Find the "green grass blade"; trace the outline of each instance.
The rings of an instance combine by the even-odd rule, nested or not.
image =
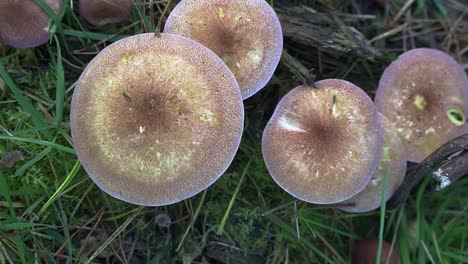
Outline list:
[[[9,187],[7,183],[5,178],[4,178],[3,174],[0,173],[0,195],[4,197],[9,207],[10,213],[10,215],[15,217],[16,215],[16,214],[10,194]]]
[[[26,246],[21,236],[19,235],[18,235],[14,237],[13,238],[12,240],[16,246],[18,256],[20,257],[21,261],[21,263],[27,263],[26,260]]]
[[[62,57],[60,44],[57,37],[54,34],[54,38],[56,43],[57,49],[56,72],[56,103],[55,101],[56,109],[56,123],[57,129],[60,129],[61,124],[62,120],[64,106],[65,88],[65,81]]]
[[[44,0],[34,0],[36,3],[38,5],[47,13],[54,22],[56,27],[61,31],[62,25],[61,20],[66,10],[66,8],[62,8],[62,9],[59,14],[55,13],[55,12],[50,6],[46,4]],[[65,7],[66,7],[66,5],[62,5]],[[62,2],[62,3],[63,4],[65,1]]]
[[[43,151],[27,162],[22,166],[15,172],[14,177],[16,177],[23,174],[25,171],[35,164],[47,155],[52,149],[51,147],[47,147],[47,148],[43,150]]]
[[[34,223],[24,223],[20,222],[14,223],[6,223],[0,222],[0,230],[14,230],[30,228],[35,227],[47,227],[54,228],[54,226],[50,225]]]
[[[31,118],[34,124],[39,127],[44,127],[46,126],[43,115],[39,112],[27,98],[21,94],[20,90],[17,87],[4,67],[3,63],[0,61],[0,75],[3,79],[14,95],[21,107],[24,110],[31,115]],[[41,133],[46,137],[46,139],[51,141],[53,138],[49,131],[45,129],[40,129]]]
[[[108,246],[116,239],[119,234],[123,232],[132,221],[143,211],[143,207],[140,207],[135,214],[129,217],[122,225],[118,227],[112,235],[98,248],[88,260],[86,263],[93,263],[93,260],[99,256],[107,246]]]
[[[58,150],[72,154],[76,154],[74,150],[74,149],[67,147],[54,143],[48,141],[31,138],[24,138],[12,136],[4,135],[0,135],[0,140],[10,140],[24,142],[51,147]]]
[[[112,34],[99,33],[82,31],[69,29],[67,29],[62,32],[66,35],[87,39],[100,41],[103,40],[110,38],[111,43],[129,36],[123,35],[117,35],[112,37],[111,38]]]
[[[242,174],[238,184],[232,196],[225,213],[222,219],[221,223],[217,232],[218,235],[222,235],[224,228],[231,210],[234,204],[235,200],[237,196],[241,186],[245,179],[249,166],[250,168],[251,160],[249,160]]]
[[[78,159],[72,169],[63,182],[55,192],[44,205],[40,210],[38,214],[39,216],[43,214],[47,209],[61,194],[65,189],[67,187],[68,187],[71,182],[76,175],[79,170],[81,165]]]
[[[279,227],[286,231],[292,237],[296,238],[297,235],[295,230],[279,218],[273,214],[269,214],[265,216],[275,224]],[[321,251],[309,241],[302,237],[299,240],[319,256],[323,258],[326,262],[327,263],[336,263],[328,257],[325,253]]]
[[[386,203],[385,195],[387,186],[388,168],[385,168],[383,180],[382,185],[381,201],[380,216],[379,237],[378,249],[376,259],[376,263],[381,263],[382,248],[383,242],[383,238],[385,223]]]

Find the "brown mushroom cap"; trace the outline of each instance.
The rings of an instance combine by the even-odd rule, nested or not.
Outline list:
[[[351,264],[374,264],[376,261],[378,249],[378,245],[379,241],[377,238],[368,238],[358,242],[355,246],[353,250]],[[393,248],[390,243],[384,240],[382,246],[381,263],[392,264],[399,264],[399,254],[397,250]]]
[[[30,48],[39,46],[47,42],[49,38],[49,33],[47,30],[50,18],[46,12],[33,0],[0,0],[0,41],[15,48]],[[61,8],[61,0],[45,0],[45,3],[51,7],[51,9],[58,13]]]
[[[456,137],[468,132],[468,127],[465,120],[468,112],[468,79],[462,67],[446,53],[432,49],[421,48],[412,50],[403,54],[386,69],[382,75],[376,95],[375,102],[379,111],[395,124],[405,146],[407,150],[409,161],[420,162],[444,143]]]
[[[349,82],[342,80],[330,79],[315,83],[318,89],[303,85],[292,90],[281,100],[264,131],[262,141],[262,150],[265,162],[270,173],[275,181],[290,194],[302,200],[313,203],[324,204],[337,203],[349,198],[362,190],[375,172],[381,155],[382,135],[376,109],[370,98],[358,87]]]
[[[80,15],[89,23],[96,26],[102,26],[108,24],[121,22],[129,18],[133,4],[133,0],[80,0],[79,7]]]
[[[348,205],[339,207],[339,209],[349,212],[367,212],[378,208],[381,204],[381,199],[383,183],[383,180],[386,174],[386,182],[385,201],[387,201],[395,192],[402,182],[406,174],[407,162],[407,158],[405,149],[394,126],[386,117],[379,113],[379,117],[383,132],[383,144],[381,158],[376,172],[363,191],[362,191],[349,199],[342,202],[342,204],[350,204]]]
[[[166,22],[164,32],[182,35],[197,41],[214,51],[229,67],[236,77],[244,99],[248,98],[264,87],[271,78],[280,60],[283,44],[282,30],[277,15],[265,0],[204,0],[194,1],[182,0],[171,13]]]
[[[150,206],[171,204],[192,196],[206,188],[221,176],[230,164],[239,146],[243,127],[243,104],[236,80],[225,64],[212,51],[196,42],[178,35],[162,34],[158,37],[150,33],[137,35],[123,39],[107,47],[92,60],[79,79],[72,101],[71,112],[71,129],[76,152],[85,169],[97,185],[112,196],[131,203]]]

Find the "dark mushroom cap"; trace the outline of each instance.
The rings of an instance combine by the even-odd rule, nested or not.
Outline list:
[[[383,132],[383,144],[381,158],[376,172],[372,177],[372,178],[362,191],[349,199],[342,202],[342,203],[347,205],[339,207],[339,209],[349,212],[367,212],[378,208],[381,204],[381,198],[384,178],[386,174],[386,182],[385,201],[387,201],[395,192],[401,184],[406,174],[407,162],[407,158],[405,149],[394,126],[386,117],[379,113],[379,117]]]
[[[108,24],[121,22],[129,18],[133,4],[133,0],[80,0],[79,4],[79,8],[80,14],[86,21],[93,25],[98,26],[102,26]]]
[[[352,259],[351,264],[374,264],[376,261],[378,249],[378,238],[368,238],[358,242],[354,247],[352,255]],[[382,244],[381,264],[399,264],[399,254],[397,250],[393,248],[390,243],[384,240]]]
[[[0,0],[0,42],[15,48],[30,48],[39,46],[47,42],[49,38],[49,33],[47,30],[50,18],[44,10],[32,0]],[[45,0],[45,3],[51,7],[51,9],[58,13],[61,8],[61,0]]]
[[[378,110],[390,120],[396,127],[407,150],[409,161],[420,162],[440,146],[449,140],[468,132],[468,127],[465,120],[468,112],[468,79],[462,67],[446,53],[438,50],[422,48],[412,50],[403,54],[386,69],[381,78],[375,99]]]
[[[166,22],[164,32],[182,35],[197,41],[214,51],[229,67],[234,74],[239,84],[243,98],[245,99],[251,96],[266,85],[272,76],[280,60],[283,44],[282,30],[277,15],[265,0],[204,0],[194,1],[182,0],[171,13]]]
[[[171,204],[192,196],[206,188],[221,176],[230,164],[239,146],[243,127],[243,103],[236,80],[226,65],[211,51],[199,43],[183,37],[169,34],[162,34],[157,38],[154,33],[136,35],[123,39],[105,48],[89,64],[79,79],[71,104],[71,128],[74,144],[78,157],[91,178],[104,191],[117,198],[131,203],[150,206]]]
[[[304,85],[292,90],[281,100],[264,131],[262,141],[262,150],[265,162],[270,173],[275,181],[290,194],[302,200],[313,203],[322,204],[338,203],[360,192],[367,184],[376,170],[381,153],[382,141],[382,134],[375,106],[365,92],[358,87],[349,82],[342,80],[328,79],[316,83],[318,90]]]

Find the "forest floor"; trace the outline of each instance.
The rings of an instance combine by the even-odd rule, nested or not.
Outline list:
[[[96,29],[78,16],[78,1],[67,1],[66,7],[58,17],[52,29],[55,33],[48,44],[32,49],[15,49],[0,45],[0,158],[9,152],[20,151],[25,158],[8,169],[0,169],[0,263],[288,263],[349,263],[352,247],[358,240],[372,236],[379,236],[393,244],[400,254],[401,263],[468,263],[468,177],[463,178],[445,190],[436,193],[434,184],[428,176],[411,194],[407,202],[394,209],[378,210],[362,214],[345,213],[331,206],[314,205],[297,200],[281,189],[271,178],[262,159],[260,142],[262,132],[278,101],[290,90],[301,83],[283,60],[269,84],[254,96],[245,101],[245,131],[240,148],[231,166],[219,180],[202,193],[174,205],[159,207],[140,207],[117,200],[101,191],[91,180],[81,166],[72,145],[69,120],[70,106],[74,85],[88,62],[107,45],[126,36],[155,31],[160,20],[162,25],[177,1],[138,0],[129,21]],[[387,65],[405,51],[418,47],[430,47],[447,51],[468,70],[468,2],[461,0],[396,0],[386,1],[344,0],[290,1],[268,0],[280,14],[285,4],[320,13],[362,33],[366,47],[341,44],[327,46],[321,39],[314,43],[300,42],[292,36],[285,36],[285,49],[319,80],[330,78],[346,79],[356,84],[373,97],[381,74]]]

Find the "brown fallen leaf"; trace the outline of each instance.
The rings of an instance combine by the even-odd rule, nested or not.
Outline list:
[[[24,160],[24,156],[23,155],[20,151],[16,150],[16,151],[6,153],[0,161],[0,169],[5,169],[13,167],[16,162]]]

